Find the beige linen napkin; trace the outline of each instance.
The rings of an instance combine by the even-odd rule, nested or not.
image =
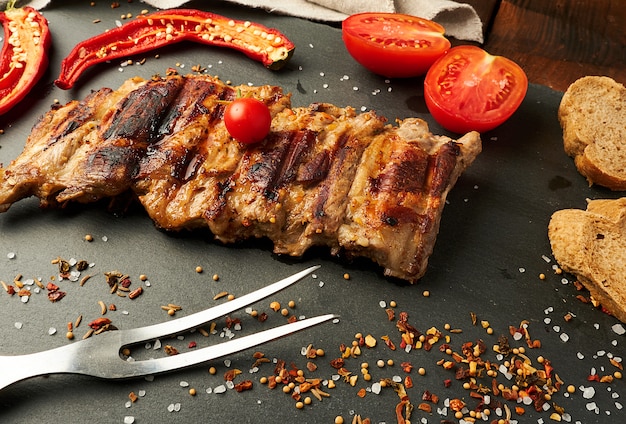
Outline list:
[[[322,21],[339,22],[351,14],[370,11],[403,13],[421,17],[435,21],[444,26],[447,35],[462,40],[474,41],[479,43],[483,42],[482,22],[471,5],[450,0],[227,0],[235,3],[251,7],[260,8],[273,12]],[[188,0],[144,0],[144,2],[159,8],[179,7]]]
[[[270,12],[283,14],[315,20],[331,22],[340,22],[351,14],[362,12],[393,12],[404,13],[432,20],[444,26],[447,35],[462,40],[474,41],[479,43],[483,43],[482,22],[471,5],[449,0],[226,0],[234,3],[255,8],[261,8]],[[143,0],[144,3],[163,9],[183,6],[189,0]],[[51,0],[20,1],[17,6],[29,5],[38,9],[45,7]],[[0,0],[0,8],[4,8],[7,0]]]

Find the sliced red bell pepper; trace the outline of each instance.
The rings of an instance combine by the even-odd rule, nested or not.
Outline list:
[[[11,8],[4,12],[0,12],[0,21],[4,29],[4,44],[0,56],[0,114],[4,114],[24,98],[45,72],[48,64],[48,49],[51,43],[51,37],[47,20],[36,10],[31,7],[23,7],[21,8]]]
[[[70,89],[86,69],[99,63],[151,51],[161,47],[184,41],[191,41],[213,46],[227,47],[242,52],[252,59],[262,62],[266,67],[276,70],[282,67],[293,53],[295,46],[286,36],[277,30],[253,22],[230,19],[213,13],[192,9],[171,9],[138,16],[135,20],[78,43],[62,62],[61,72],[54,84],[63,89]]]

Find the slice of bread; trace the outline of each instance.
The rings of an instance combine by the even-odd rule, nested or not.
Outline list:
[[[589,291],[595,300],[621,321],[626,323],[626,198],[604,199],[588,201],[586,211],[575,209],[568,209],[557,211],[552,215],[548,228],[548,235],[555,260],[563,270],[574,275]]]
[[[590,185],[597,184],[617,191],[626,190],[626,88],[621,84],[608,77],[596,76],[588,76],[579,79],[570,85],[563,97],[558,110],[558,116],[563,132],[564,151],[574,159],[578,171],[587,178]]]

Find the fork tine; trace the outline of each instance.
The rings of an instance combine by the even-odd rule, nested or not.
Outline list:
[[[130,378],[167,372],[196,365],[250,348],[294,333],[328,321],[339,317],[333,314],[327,314],[298,321],[220,343],[210,346],[176,355],[149,360],[133,361],[126,361],[114,367],[108,367],[106,372],[99,376],[106,378],[117,379]]]
[[[139,328],[124,330],[121,342],[124,345],[146,341],[152,339],[164,337],[182,332],[199,326],[252,304],[280,291],[299,281],[321,267],[316,265],[285,278],[277,282],[233,300],[194,314],[166,322]]]

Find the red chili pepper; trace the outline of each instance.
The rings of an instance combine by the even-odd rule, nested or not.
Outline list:
[[[10,8],[4,12],[0,12],[0,23],[4,28],[4,44],[0,56],[0,114],[4,114],[24,98],[41,77],[47,68],[48,60],[47,52],[51,42],[51,37],[47,20],[36,10],[31,7],[24,7],[20,8]]]
[[[142,53],[183,41],[191,41],[213,46],[228,47],[244,53],[249,57],[262,63],[270,69],[280,69],[293,54],[295,46],[286,36],[277,30],[269,28],[257,23],[231,19],[213,13],[192,9],[170,9],[139,16],[137,19],[79,43],[62,62],[61,72],[54,84],[63,89],[70,89],[85,70],[93,65],[107,61],[126,57]]]

